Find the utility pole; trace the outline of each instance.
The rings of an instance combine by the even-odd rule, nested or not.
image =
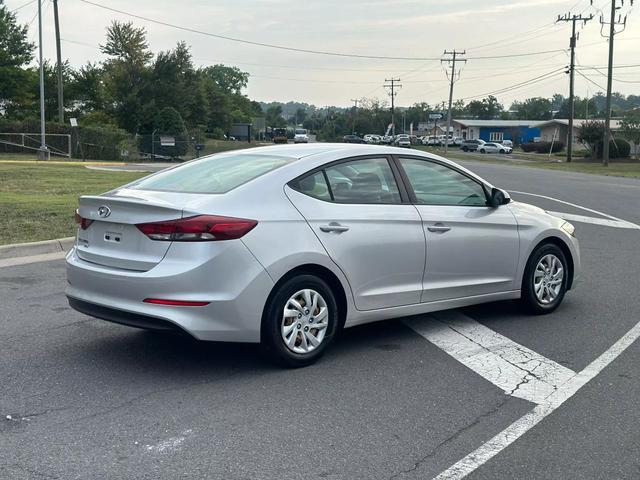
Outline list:
[[[49,160],[49,150],[47,149],[45,137],[45,114],[44,91],[44,75],[43,52],[42,29],[42,0],[38,0],[38,13],[39,35],[39,58],[40,104],[41,144],[38,153],[38,160]]]
[[[610,123],[611,119],[611,101],[613,73],[614,35],[623,32],[626,27],[627,16],[625,15],[623,20],[619,14],[617,22],[615,16],[617,10],[621,8],[618,4],[618,0],[611,0],[610,22],[605,22],[603,16],[600,17],[601,31],[602,36],[609,39],[608,77],[607,82],[606,111],[605,130],[604,134],[603,157],[603,166],[608,166],[609,162],[609,144],[611,137]],[[608,24],[609,26],[609,35],[602,35],[602,28]],[[616,32],[615,25],[622,25],[622,29]],[[621,5],[624,5],[624,0],[621,0]],[[631,0],[631,4],[633,7],[633,0]]]
[[[360,99],[351,99],[352,102],[354,102],[354,108],[352,118],[352,134],[355,134],[355,125],[357,112],[357,108],[359,100]]]
[[[392,136],[395,136],[395,121],[394,117],[395,109],[395,96],[398,94],[395,90],[403,86],[399,83],[401,81],[400,78],[392,78],[390,79],[385,79],[385,83],[383,86],[390,89],[391,105],[391,114],[392,132]]]
[[[52,0],[54,11],[55,34],[56,40],[57,64],[57,71],[58,81],[57,85],[58,91],[58,111],[59,123],[64,124],[64,112],[63,89],[62,62],[61,57],[60,34],[59,24],[58,5],[57,0]]]
[[[583,26],[589,21],[593,19],[593,13],[588,17],[583,17],[582,14],[578,15],[571,15],[568,13],[563,16],[558,15],[556,22],[572,22],[572,35],[570,39],[570,48],[571,52],[570,57],[570,64],[568,72],[570,76],[569,95],[570,112],[569,119],[567,141],[567,153],[566,162],[572,162],[573,131],[574,117],[574,86],[575,64],[575,50],[577,38],[576,35],[576,22],[583,22]]]
[[[466,54],[466,50],[460,52],[455,50],[450,52],[446,50],[444,51],[444,55],[450,55],[453,57],[449,58],[441,59],[441,62],[447,62],[451,64],[450,85],[447,120],[447,129],[445,133],[444,152],[446,154],[448,150],[449,138],[452,116],[452,110],[453,90],[456,74],[456,62],[466,62],[466,59],[458,59],[457,56]]]

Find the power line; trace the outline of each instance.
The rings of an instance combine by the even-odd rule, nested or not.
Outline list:
[[[12,13],[14,13],[22,9],[23,8],[32,4],[35,3],[36,0],[31,0],[26,3],[10,11]]]
[[[476,95],[460,98],[460,100],[466,100],[475,99],[491,95],[494,95],[503,93],[533,84],[559,75],[563,73],[564,69],[560,68],[532,78],[501,89]]]
[[[592,84],[596,86],[602,90],[606,90],[607,89],[589,78],[581,72],[578,70],[576,70],[577,73],[586,80]]]
[[[152,23],[189,32],[234,42],[262,47],[308,54],[321,55],[339,57],[386,60],[432,61],[441,59],[438,57],[400,57],[349,53],[317,50],[300,48],[254,41],[222,35],[182,26],[117,9],[88,0],[78,0],[84,3],[106,10],[125,15]],[[565,50],[546,50],[548,51],[529,52],[514,54],[474,57],[473,59],[481,60],[490,59],[511,58],[544,54],[558,52]]]

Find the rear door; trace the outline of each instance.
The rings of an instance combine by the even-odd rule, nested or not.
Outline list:
[[[427,248],[422,302],[428,302],[488,294],[513,290],[516,284],[515,278],[519,254],[519,237],[515,217],[505,205],[495,208],[487,206],[487,198],[483,185],[475,179],[449,166],[422,158],[401,158],[397,159],[407,181],[407,188],[422,218]]]
[[[110,267],[141,271],[149,270],[163,259],[171,243],[170,241],[155,241],[150,239],[137,228],[135,224],[180,218],[182,217],[182,209],[156,199],[145,199],[140,197],[92,196],[82,196],[79,201],[79,213],[82,218],[89,220],[87,229],[79,228],[77,235],[77,253],[80,258],[93,263]],[[163,196],[170,197],[171,195],[164,192]]]
[[[322,170],[314,172],[292,183],[285,189],[292,202],[304,216],[334,262],[341,268],[348,280],[354,295],[356,306],[360,311],[419,303],[422,289],[422,280],[425,258],[425,242],[420,217],[414,206],[403,202],[399,187],[388,158],[384,156],[357,158],[330,165]]]

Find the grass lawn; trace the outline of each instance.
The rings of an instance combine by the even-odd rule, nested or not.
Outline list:
[[[549,162],[549,157],[545,155],[521,155],[515,154],[514,156],[520,160],[528,160],[525,162],[518,162],[507,159],[499,159],[492,155],[470,154],[465,154],[456,149],[450,149],[447,155],[451,160],[474,161],[498,164],[507,164],[521,167],[540,168],[563,171],[621,177],[640,178],[640,161],[634,161],[622,162],[616,161],[610,162],[609,166],[605,167],[600,163],[583,161],[583,159],[574,159],[571,163],[557,162],[564,159],[553,154]],[[413,148],[444,156],[443,149],[438,150],[433,148],[427,147],[414,146]]]
[[[0,244],[19,243],[73,236],[76,229],[73,218],[78,196],[85,194],[99,194],[148,174],[136,172],[113,172],[90,170],[79,165],[26,162],[0,162]]]

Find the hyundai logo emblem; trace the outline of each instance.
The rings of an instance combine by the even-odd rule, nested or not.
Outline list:
[[[100,206],[98,209],[98,214],[101,218],[105,218],[109,216],[111,213],[111,209],[107,206]]]

